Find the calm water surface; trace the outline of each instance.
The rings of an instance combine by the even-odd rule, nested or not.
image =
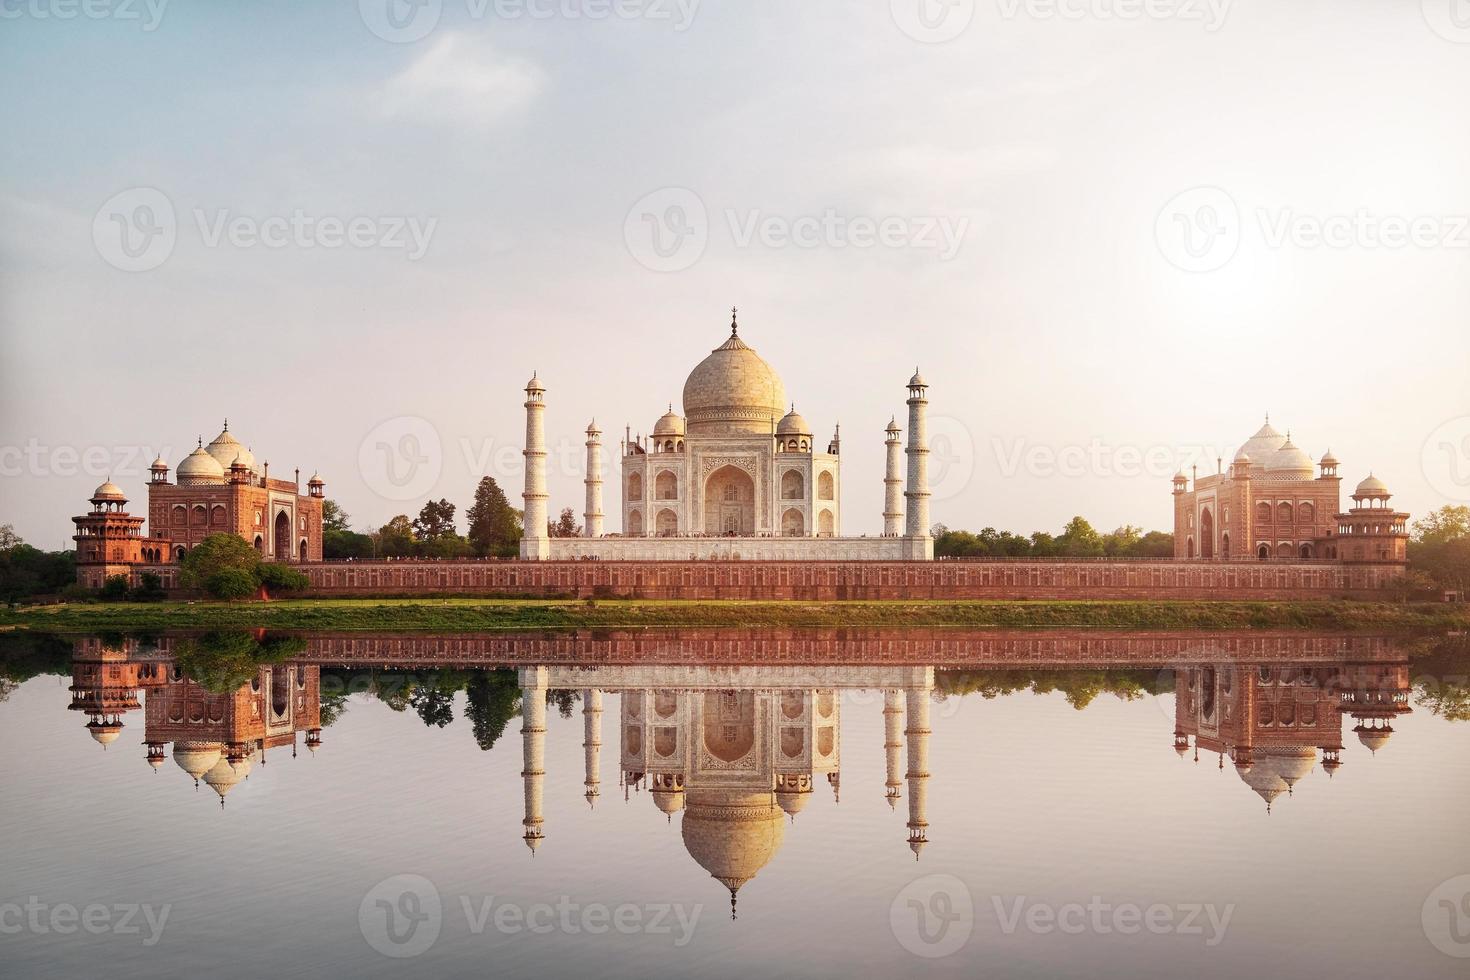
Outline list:
[[[4,646],[0,734],[0,975],[30,976],[573,976],[855,975],[1464,977],[1470,969],[1470,742],[1463,642],[1305,636],[1184,636],[858,631],[815,634],[707,633],[508,637],[315,637],[11,638]]]

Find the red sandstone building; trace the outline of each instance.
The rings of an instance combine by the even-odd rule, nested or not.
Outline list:
[[[268,561],[321,562],[324,483],[314,475],[302,495],[299,470],[290,481],[269,477],[269,464],[258,465],[252,453],[229,433],[227,421],[224,430],[206,447],[202,443],[179,464],[176,483],[169,482],[169,466],[159,458],[150,467],[147,519],[151,533],[143,534],[144,517],[128,514],[124,492],[110,481],[98,487],[91,498],[92,512],[75,518],[79,583],[96,589],[114,574],[130,576],[142,566],[175,565],[188,551],[212,534],[235,534],[253,545]]]
[[[1269,419],[1240,449],[1228,470],[1192,480],[1181,472],[1173,478],[1175,559],[1325,561],[1403,565],[1406,561],[1409,515],[1390,508],[1388,487],[1371,475],[1352,493],[1353,507],[1344,512],[1340,505],[1339,461],[1328,451],[1318,463],[1270,425]]]

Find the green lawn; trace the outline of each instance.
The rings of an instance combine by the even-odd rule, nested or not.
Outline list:
[[[837,627],[890,626],[1091,627],[1146,629],[1308,629],[1331,630],[1470,629],[1470,609],[1464,606],[1351,602],[1049,601],[897,601],[803,602],[623,600],[387,599],[310,599],[228,604],[219,602],[91,603],[0,610],[0,628],[70,631],[251,628],[362,631],[431,631],[454,632],[564,628],[681,627]]]

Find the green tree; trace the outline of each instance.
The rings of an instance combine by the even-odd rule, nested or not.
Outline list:
[[[262,563],[256,568],[255,579],[258,584],[265,587],[270,595],[303,591],[309,587],[310,583],[308,576],[287,564],[279,563]]]
[[[12,524],[7,523],[0,526],[0,551],[6,551],[15,548],[24,544],[23,540],[16,533]]]
[[[261,557],[251,545],[235,534],[211,534],[186,554],[180,565],[180,582],[186,588],[211,590],[209,583],[223,571],[240,571],[247,577],[251,587],[249,591],[254,592],[256,571],[261,563]],[[228,583],[232,590],[241,578],[218,579],[223,584]]]
[[[441,538],[456,535],[455,519],[456,507],[445,498],[438,501],[428,501],[421,510],[418,516],[413,522],[413,531],[418,540],[428,542],[436,541]]]
[[[322,514],[323,532],[350,532],[350,517],[335,500],[328,499],[323,501]]]
[[[33,596],[59,593],[76,584],[75,551],[48,552],[37,549],[14,538],[17,543],[7,548],[0,548],[0,600],[9,605],[13,605]]]
[[[128,598],[130,590],[130,581],[128,575],[119,574],[107,577],[102,587],[99,591],[99,597],[105,601],[122,601]]]
[[[1470,586],[1470,507],[1449,505],[1427,515],[1414,523],[1412,536],[1408,548],[1408,558],[1411,569],[1424,574],[1440,588],[1462,590]]]
[[[572,508],[568,507],[562,510],[557,520],[553,522],[548,522],[548,536],[563,538],[579,537],[582,533],[582,528],[576,521],[574,512]]]
[[[521,520],[493,478],[485,476],[476,487],[473,504],[467,512],[469,523],[469,540],[476,554],[483,556],[511,557],[516,554],[522,533]]]
[[[213,597],[232,602],[249,598],[257,593],[259,585],[254,574],[241,568],[226,567],[211,573],[204,581],[205,590]]]
[[[379,529],[379,554],[384,557],[405,557],[413,554],[416,541],[412,524],[406,515],[397,515]]]
[[[1061,536],[1056,539],[1057,554],[1064,557],[1100,557],[1104,555],[1104,544],[1101,536],[1082,516],[1076,516],[1066,525]]]

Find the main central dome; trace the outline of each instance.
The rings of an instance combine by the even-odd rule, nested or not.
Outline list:
[[[770,434],[787,409],[784,385],[770,365],[738,337],[738,326],[732,321],[730,338],[697,365],[685,381],[682,400],[689,431]]]

